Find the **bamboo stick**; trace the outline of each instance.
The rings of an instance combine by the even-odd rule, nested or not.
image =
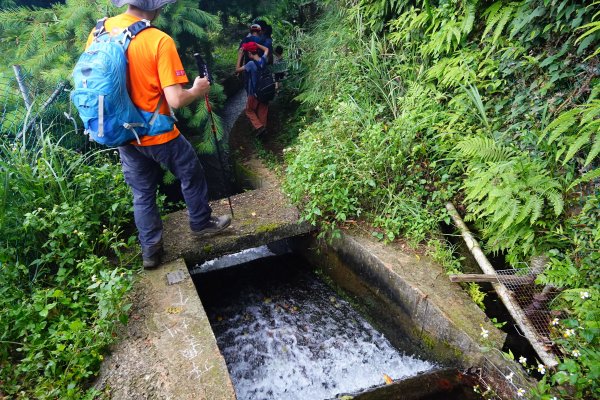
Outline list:
[[[548,367],[555,367],[558,363],[555,357],[545,349],[543,344],[538,341],[535,329],[531,324],[527,317],[519,306],[511,302],[511,296],[510,292],[504,285],[491,282],[501,300],[513,318],[540,358],[541,361]],[[481,249],[477,241],[473,236],[465,224],[452,203],[447,203],[446,208],[450,216],[459,230],[468,248],[484,273],[490,275],[495,275],[496,272]]]

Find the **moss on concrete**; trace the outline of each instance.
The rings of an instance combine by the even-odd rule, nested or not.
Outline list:
[[[260,233],[271,232],[277,229],[281,226],[281,224],[275,223],[271,223],[267,224],[261,225],[256,228],[256,233]]]

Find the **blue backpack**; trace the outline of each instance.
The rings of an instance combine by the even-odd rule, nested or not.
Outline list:
[[[85,134],[89,134],[91,140],[109,147],[114,147],[126,144],[135,139],[140,143],[140,137],[146,135],[155,135],[172,130],[175,119],[171,110],[171,116],[158,114],[164,97],[161,98],[154,113],[144,111],[137,108],[130,99],[127,89],[127,60],[126,51],[132,39],[143,30],[152,26],[148,20],[141,20],[131,25],[118,35],[112,36],[104,29],[105,18],[98,21],[94,35],[94,41],[80,57],[73,71],[74,87],[70,97],[84,124]]]

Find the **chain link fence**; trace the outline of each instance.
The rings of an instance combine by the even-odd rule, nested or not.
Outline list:
[[[0,133],[2,140],[14,143],[19,143],[29,148],[35,147],[41,138],[49,139],[62,146],[80,152],[86,152],[94,146],[82,132],[82,128],[75,109],[71,108],[69,97],[69,82],[63,82],[53,85],[36,78],[18,65],[14,65],[11,72],[7,71],[0,73]]]

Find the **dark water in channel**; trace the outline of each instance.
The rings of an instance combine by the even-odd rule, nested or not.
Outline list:
[[[303,261],[293,254],[257,260],[240,266],[195,275],[194,280],[216,336],[218,344],[225,359],[239,400],[260,399],[286,400],[297,399],[321,400],[334,398],[337,394],[354,392],[385,384],[385,375],[395,380],[406,378],[438,367],[432,362],[419,359],[395,348],[344,300],[314,274]]]

